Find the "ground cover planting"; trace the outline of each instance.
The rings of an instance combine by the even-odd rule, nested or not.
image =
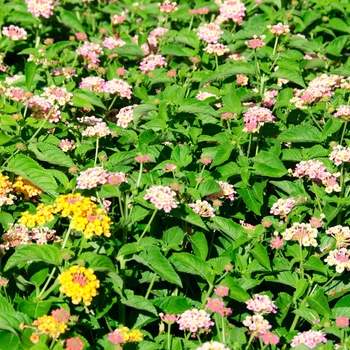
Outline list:
[[[0,5],[0,314],[0,349],[24,350],[140,349],[144,350],[333,349],[350,349],[350,216],[349,212],[350,114],[350,4],[344,0],[325,1],[237,0],[158,2],[107,1],[1,0]]]

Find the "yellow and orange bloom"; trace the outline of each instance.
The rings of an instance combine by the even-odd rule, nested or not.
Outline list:
[[[82,300],[85,306],[89,306],[94,296],[99,295],[97,290],[100,286],[100,282],[94,273],[93,269],[80,266],[73,266],[58,276],[58,281],[61,283],[60,292],[65,294],[72,299],[72,304],[79,304]]]

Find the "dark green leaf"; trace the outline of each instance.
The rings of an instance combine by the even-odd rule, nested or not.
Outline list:
[[[304,143],[320,143],[323,141],[323,137],[320,131],[315,127],[308,124],[301,124],[303,125],[298,125],[290,128],[282,132],[276,139],[281,142]]]
[[[63,23],[64,24],[68,27],[66,28],[70,28],[76,31],[76,32],[80,32],[85,33],[85,29],[84,27],[78,19],[73,12],[68,11],[62,8],[60,8],[60,17]]]
[[[34,62],[35,61],[30,61],[25,64],[25,74],[26,86],[28,90],[28,91],[32,91],[31,88],[34,77],[36,72],[37,66]]]
[[[300,74],[293,70],[285,67],[280,67],[278,70],[271,74],[271,77],[280,78],[289,80],[294,83],[299,85],[304,88],[306,88],[306,86],[302,77]]]

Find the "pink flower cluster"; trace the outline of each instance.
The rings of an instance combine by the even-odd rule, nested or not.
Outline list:
[[[121,15],[116,15],[118,14],[113,15],[112,19],[111,21],[113,25],[118,25],[123,23],[126,19],[125,12],[122,12]]]
[[[289,26],[288,25],[284,25],[280,22],[276,25],[268,25],[267,27],[269,31],[273,34],[277,36],[281,36],[285,35],[290,32]]]
[[[278,91],[276,89],[272,89],[267,91],[266,91],[262,100],[262,103],[264,107],[272,107],[275,103],[276,105],[277,100],[274,98],[278,95]]]
[[[232,309],[230,308],[225,307],[225,304],[221,299],[217,298],[207,298],[207,303],[205,307],[207,309],[214,313],[216,312],[220,314],[222,317],[226,317],[232,314]]]
[[[271,208],[270,213],[276,215],[281,216],[279,217],[283,218],[287,217],[290,212],[296,203],[295,199],[291,197],[291,198],[284,199],[280,198],[276,203],[275,202]]]
[[[115,78],[111,80],[106,82],[104,88],[104,92],[106,92],[112,94],[117,94],[121,97],[129,99],[131,99],[132,89],[131,91],[131,86],[126,82],[120,79]]]
[[[262,48],[262,47],[266,46],[266,44],[263,40],[267,37],[265,35],[261,35],[259,39],[256,34],[255,36],[254,34],[253,38],[245,42],[245,44],[247,47],[255,50],[256,49]]]
[[[167,314],[159,313],[159,317],[160,316],[162,321],[168,324],[172,324],[176,322],[179,318],[179,314],[178,316],[173,314]]]
[[[344,147],[340,145],[334,146],[329,158],[334,161],[334,164],[338,166],[346,162],[350,162],[350,147]]]
[[[204,8],[194,9],[190,9],[189,12],[190,15],[205,15],[209,13],[209,9],[206,7],[202,7]]]
[[[241,74],[237,74],[236,77],[236,83],[241,86],[245,86],[248,85],[248,80],[250,79],[246,76]]]
[[[169,31],[169,29],[161,27],[157,27],[150,32],[148,36],[148,42],[151,46],[155,52],[158,45],[158,38],[163,36],[165,33]]]
[[[349,120],[350,118],[350,106],[346,105],[340,105],[337,109],[336,113],[334,115],[335,118],[341,118],[347,120]]]
[[[321,331],[309,330],[310,331],[306,331],[298,333],[293,339],[291,345],[292,348],[299,346],[297,345],[303,344],[307,346],[307,347],[311,349],[315,348],[318,344],[322,342],[326,344],[327,340],[325,336]]]
[[[50,74],[54,76],[65,76],[66,79],[70,79],[70,78],[78,76],[76,74],[76,73],[75,69],[71,67],[55,67],[57,68],[53,68]]]
[[[80,173],[77,179],[77,183],[76,188],[79,189],[90,189],[107,183],[117,185],[123,182],[127,182],[125,174],[121,172],[115,172],[117,173],[109,172],[105,171],[102,167],[93,167],[95,168],[90,168]]]
[[[208,196],[207,197],[208,200],[213,200],[227,198],[231,200],[229,201],[233,201],[234,199],[234,194],[238,193],[234,190],[233,185],[230,184],[226,182],[221,181],[217,181],[222,190],[220,192],[212,194]]]
[[[45,244],[49,241],[59,241],[60,239],[55,235],[56,231],[44,226],[39,226],[29,229],[24,225],[18,224],[14,224],[10,223],[9,228],[6,233],[2,237],[4,243],[0,246],[2,250],[7,250],[11,248],[15,247],[21,244],[25,245],[32,244],[37,244],[41,245]]]
[[[228,47],[229,46],[227,46],[223,44],[218,43],[214,44],[208,44],[203,50],[209,54],[215,55],[217,56],[221,56],[230,51]]]
[[[51,87],[45,87],[43,92],[41,96],[44,96],[48,98],[48,99],[52,104],[57,103],[62,106],[63,106],[68,103],[71,103],[71,99],[73,96],[73,94],[68,92],[65,87],[61,87],[54,85],[49,86]]]
[[[145,200],[149,200],[158,210],[164,209],[164,212],[169,213],[172,209],[177,207],[179,203],[179,202],[175,200],[176,192],[172,190],[171,189],[170,187],[166,186],[152,186],[152,187],[146,190],[146,194],[144,197]]]
[[[326,234],[328,234],[332,236],[336,241],[337,245],[337,247],[347,247],[350,243],[350,228],[346,226],[337,225],[326,230]]]
[[[138,105],[134,104],[136,105],[133,105],[121,108],[116,116],[117,120],[117,125],[122,127],[123,128],[127,128],[127,127],[133,120],[133,112],[135,108]]]
[[[292,240],[296,241],[302,246],[308,247],[310,245],[315,247],[318,245],[316,239],[318,234],[318,230],[310,224],[308,223],[302,223],[294,222],[292,226],[285,231],[280,234],[283,236],[284,240]]]
[[[49,116],[48,120],[49,122],[58,123],[61,118],[61,115],[57,105],[55,105],[50,101],[44,97],[35,95],[31,97],[30,98],[28,102],[28,108],[32,109],[32,113],[31,116],[37,119],[44,119],[48,117],[46,116]]]
[[[208,43],[212,43],[217,44],[220,39],[223,32],[218,24],[212,23],[207,23],[202,25],[198,28],[197,35],[200,39]]]
[[[339,193],[341,189],[337,181],[337,177],[339,177],[340,173],[334,173],[332,174],[326,171],[326,168],[321,161],[315,160],[311,160],[307,161],[303,161],[297,164],[294,173],[290,168],[287,172],[291,173],[294,177],[301,178],[305,176],[308,177],[316,183],[318,184],[322,184],[326,186],[326,192],[330,193],[334,191]]]
[[[15,87],[11,86],[10,87],[5,89],[4,91],[4,95],[11,100],[15,102],[22,102],[28,99],[29,98],[28,93],[25,92],[25,90],[19,87]]]
[[[102,47],[98,44],[90,42],[86,42],[79,48],[78,48],[76,52],[84,58],[88,64],[89,69],[98,67],[100,61],[99,59],[99,55],[104,52],[103,51]]]
[[[230,350],[229,348],[225,347],[225,345],[216,341],[209,341],[211,342],[207,342],[201,345],[200,347],[196,348],[196,350]]]
[[[178,10],[176,2],[171,2],[168,0],[166,0],[162,3],[158,3],[158,6],[159,8],[162,13],[172,13],[177,11]]]
[[[264,107],[254,106],[255,107],[250,107],[246,113],[244,113],[244,118],[245,126],[243,130],[243,132],[249,132],[256,133],[265,122],[273,123],[275,118],[270,110]]]
[[[227,21],[230,19],[234,22],[240,25],[242,24],[245,13],[246,8],[244,4],[239,0],[224,0],[224,3],[220,0],[216,0],[216,2],[220,7],[220,14],[217,18],[216,21],[220,23],[224,23],[222,22]]]
[[[268,331],[272,327],[267,320],[262,317],[264,316],[258,315],[255,315],[251,316],[246,316],[246,318],[243,322],[243,323],[247,328],[248,326],[249,331],[256,336],[261,336]]]
[[[209,327],[214,325],[214,322],[210,320],[210,315],[205,312],[204,310],[192,309],[193,310],[188,310],[181,314],[178,319],[177,322],[179,325],[179,329],[182,330],[188,329],[190,332],[195,333],[198,331],[203,332],[208,331]]]
[[[111,50],[115,49],[116,48],[124,46],[126,43],[122,39],[114,37],[115,36],[109,36],[111,37],[106,37],[102,43],[103,46]]]
[[[336,265],[336,272],[341,273],[346,269],[348,272],[350,269],[350,252],[347,248],[341,247],[343,248],[338,248],[334,250],[330,251],[327,257],[324,261],[329,265],[332,266]]]
[[[48,18],[53,15],[54,5],[55,7],[55,1],[53,0],[25,0],[26,3],[28,7],[28,11],[34,15],[36,17],[44,16],[42,17],[47,18]]]
[[[229,295],[229,288],[225,286],[219,285],[221,286],[219,286],[215,288],[214,289],[215,294],[219,296],[224,297]]]
[[[86,117],[78,118],[78,120],[82,123],[89,124],[92,126],[86,126],[82,132],[83,137],[84,136],[91,137],[97,137],[99,138],[104,137],[111,134],[111,132],[106,123],[101,119],[94,116],[89,116],[91,117]]]
[[[215,215],[215,211],[213,207],[206,201],[197,200],[195,203],[189,204],[190,208],[192,208],[195,213],[196,213],[202,217],[214,217]]]
[[[306,89],[294,89],[294,97],[289,101],[296,104],[294,105],[300,109],[306,109],[308,104],[312,104],[320,102],[329,100],[334,94],[332,89],[340,86],[340,84],[342,77],[337,75],[329,75],[323,74],[316,78],[311,81]]]
[[[62,139],[59,145],[62,151],[64,152],[68,152],[70,150],[74,150],[76,148],[73,140],[66,139]]]
[[[27,32],[22,28],[17,26],[11,25],[8,27],[3,27],[2,30],[2,34],[7,37],[14,41],[26,40],[27,38]]]
[[[157,68],[162,67],[166,67],[167,65],[166,59],[163,56],[159,55],[150,55],[145,58],[142,61],[140,65],[140,68],[143,74],[147,73],[147,72],[155,70]]]
[[[102,92],[104,92],[105,85],[105,81],[104,79],[97,76],[88,76],[90,77],[83,78],[79,85],[79,88],[88,88],[88,89],[97,93]]]
[[[255,294],[253,298],[245,302],[247,306],[247,309],[253,311],[254,313],[261,314],[277,313],[277,307],[273,301],[267,295],[263,295]]]

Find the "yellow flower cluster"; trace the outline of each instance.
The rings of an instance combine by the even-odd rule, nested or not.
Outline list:
[[[71,224],[73,229],[83,232],[85,238],[91,238],[95,234],[99,236],[103,234],[103,235],[110,238],[110,229],[111,219],[105,215],[105,211],[100,208],[88,198],[80,195],[78,192],[77,194],[73,194],[63,195],[56,199],[55,206],[55,212],[61,212],[62,217],[72,216],[72,220]]]
[[[18,221],[21,224],[26,226],[30,228],[32,228],[38,225],[42,226],[46,223],[52,221],[54,218],[54,207],[50,205],[48,206],[43,205],[45,204],[40,204],[37,208],[37,210],[35,214],[30,214],[28,211],[22,212],[21,217]]]
[[[130,331],[129,330],[127,327],[123,327],[122,329],[126,329],[124,333],[123,331],[122,333],[124,336],[124,342],[133,342],[142,341],[144,335],[138,330],[134,329]]]
[[[46,206],[42,204],[38,205],[36,214],[31,214],[27,211],[22,213],[22,216],[18,222],[31,228],[37,225],[42,225],[54,219],[54,214],[61,213],[61,217],[71,217],[71,228],[83,232],[84,238],[91,238],[95,234],[99,236],[103,234],[106,238],[111,236],[110,229],[111,220],[105,213],[105,211],[100,208],[88,198],[78,193],[74,194],[62,195],[56,199],[54,204]]]
[[[87,306],[91,305],[92,298],[98,294],[97,289],[100,287],[100,283],[96,276],[91,268],[87,268],[80,266],[73,266],[58,276],[58,281],[61,283],[60,292],[65,294],[72,299],[72,304],[78,304],[82,301]]]
[[[29,182],[28,180],[24,179],[20,176],[18,177],[17,177],[12,185],[12,186],[14,190],[17,194],[22,194],[25,196],[25,200],[30,198],[38,195],[42,193],[42,190],[37,187]]]
[[[49,335],[49,336],[53,338],[57,338],[61,335],[59,334],[64,334],[67,329],[68,331],[68,325],[64,322],[57,322],[52,315],[45,315],[41,317],[40,317],[32,323],[35,327],[36,325],[39,332],[40,333],[45,333]]]
[[[13,200],[16,199],[16,198],[13,194],[9,193],[13,191],[12,187],[12,183],[9,181],[9,177],[4,175],[0,173],[0,207],[3,205],[10,205],[14,204]]]

